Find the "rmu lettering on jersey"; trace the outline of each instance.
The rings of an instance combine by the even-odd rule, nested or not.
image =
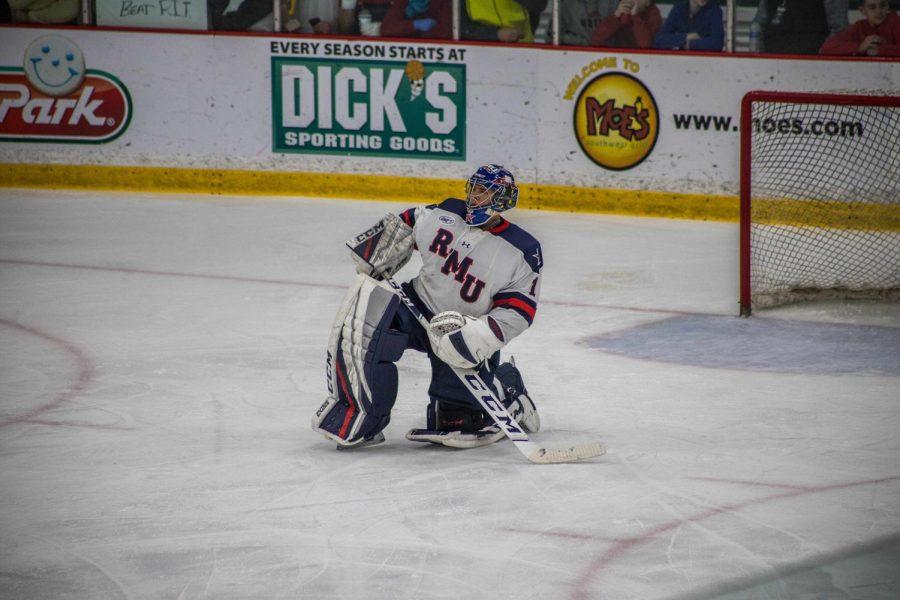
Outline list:
[[[421,252],[423,268],[413,282],[413,290],[432,314],[450,309],[475,318],[487,316],[486,321],[492,332],[501,341],[510,341],[529,327],[535,318],[540,290],[542,258],[538,241],[519,227],[502,218],[490,229],[469,226],[465,221],[466,210],[464,200],[449,199],[439,204],[408,210],[400,214],[401,219],[414,230],[416,246]]]
[[[454,238],[452,233],[440,227],[428,250],[446,259],[441,269],[442,274],[452,277],[456,281],[462,284],[460,295],[463,300],[470,303],[476,302],[485,286],[485,282],[468,273],[474,262],[472,258],[467,257],[459,261],[459,251],[447,249]]]

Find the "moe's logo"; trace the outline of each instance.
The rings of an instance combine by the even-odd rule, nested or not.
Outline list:
[[[611,72],[599,75],[588,83],[582,90],[576,102],[573,116],[575,135],[584,153],[594,162],[602,167],[613,170],[626,170],[640,164],[652,151],[658,137],[659,129],[658,109],[652,94],[636,77],[620,72]]]
[[[25,49],[23,68],[0,67],[0,140],[69,143],[101,143],[111,141],[123,133],[130,123],[132,108],[130,95],[124,85],[113,76],[101,71],[86,69],[84,56],[80,48],[67,38],[56,35],[48,35],[36,39]]]
[[[424,63],[414,59],[406,62],[281,57],[272,57],[273,113],[273,152],[336,154],[346,156],[382,156],[464,160],[466,148],[466,81],[464,64]]]

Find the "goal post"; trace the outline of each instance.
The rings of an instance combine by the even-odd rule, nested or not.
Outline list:
[[[838,297],[867,297],[900,300],[900,96],[896,93],[805,93],[756,91],[744,95],[741,108],[740,192],[740,313],[748,317],[753,309],[807,299]]]

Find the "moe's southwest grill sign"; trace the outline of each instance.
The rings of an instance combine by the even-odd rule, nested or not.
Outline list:
[[[58,35],[47,35],[35,39],[25,50],[22,67],[0,66],[0,141],[15,141],[59,143],[106,143],[118,137],[128,128],[132,114],[132,102],[127,88],[112,74],[86,68],[85,58],[79,47],[69,39]]]
[[[584,154],[597,165],[606,169],[619,171],[633,168],[639,165],[652,153],[659,134],[659,110],[651,91],[633,73],[640,71],[640,66],[634,61],[624,57],[604,56],[583,67],[569,83],[564,98],[575,101],[573,113],[573,125],[575,137]]]

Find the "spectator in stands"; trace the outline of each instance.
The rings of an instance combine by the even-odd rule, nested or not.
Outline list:
[[[381,26],[381,35],[392,37],[447,39],[452,39],[452,0],[394,0],[385,16]]]
[[[816,54],[827,37],[845,29],[849,25],[848,12],[848,0],[760,0],[754,21],[760,24],[762,31],[762,51],[769,53],[790,54]]]
[[[518,0],[518,3],[525,8],[529,15],[529,21],[533,34],[536,34],[541,21],[541,16],[549,4],[549,0]],[[564,2],[560,2],[561,6]]]
[[[650,48],[662,23],[662,18],[659,10],[652,0],[620,0],[613,14],[603,19],[595,29],[591,37],[591,44],[595,46],[623,48]]]
[[[295,33],[318,34],[322,35],[355,33],[356,16],[356,0],[288,0],[283,6],[284,31]]]
[[[723,11],[714,1],[706,0],[683,0],[673,6],[661,29],[657,34],[652,47],[660,49],[670,49],[712,51],[719,51],[723,50],[724,40]]]
[[[376,37],[384,35],[381,31],[382,23],[392,5],[391,0],[341,0],[343,15],[349,15],[349,26],[346,30],[347,33],[357,33],[366,37]]]
[[[890,9],[888,0],[864,0],[859,9],[864,17],[845,30],[829,37],[820,49],[820,54],[874,56],[900,56],[900,16]]]
[[[208,11],[212,29],[227,31],[270,31],[274,30],[273,9],[273,3],[269,0],[208,0]]]
[[[11,10],[9,4],[6,0],[0,0],[0,23],[10,23],[12,20]]]
[[[563,45],[589,45],[605,47],[632,48],[650,48],[662,21],[659,10],[651,0],[571,0],[560,4],[560,40]]]
[[[16,23],[65,24],[76,22],[80,9],[80,0],[8,0],[12,21]]]
[[[468,40],[476,40],[531,43],[534,41],[531,20],[531,11],[534,9],[538,18],[542,10],[535,10],[536,5],[546,5],[546,0],[542,0],[538,3],[525,0],[465,0],[460,12],[461,38]]]
[[[571,0],[560,4],[559,11],[560,43],[564,45],[590,45],[593,32],[602,20],[612,15],[616,8],[617,0]]]

